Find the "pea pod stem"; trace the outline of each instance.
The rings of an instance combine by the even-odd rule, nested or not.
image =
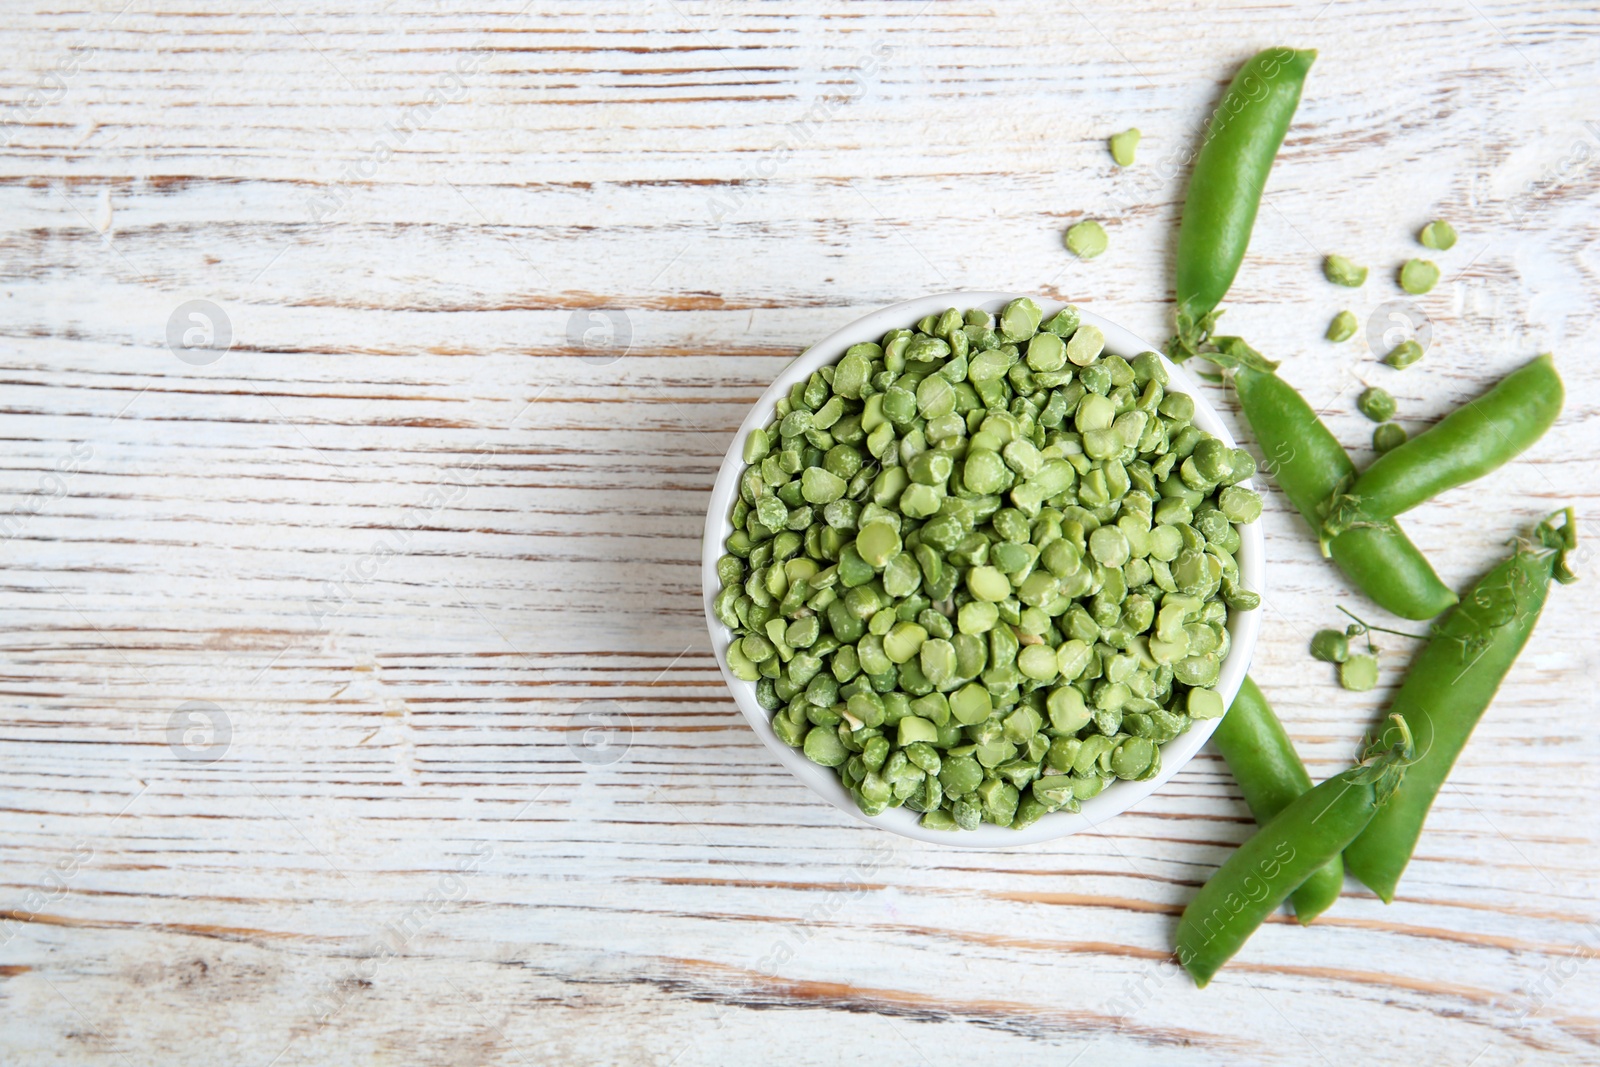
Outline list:
[[[1237,337],[1220,337],[1202,354],[1205,359],[1230,370],[1243,413],[1264,456],[1264,465],[1314,532],[1323,520],[1322,506],[1340,484],[1355,477],[1354,464],[1300,393],[1275,373],[1275,365]],[[1390,521],[1348,530],[1329,542],[1329,552],[1335,564],[1374,602],[1395,615],[1412,620],[1432,619],[1457,601],[1454,593],[1438,577],[1426,559],[1395,522]]]
[[[1427,430],[1378,457],[1360,476],[1333,493],[1325,506],[1326,518],[1320,529],[1324,545],[1346,530],[1382,523],[1447,490],[1474,480],[1509,462],[1541,437],[1560,414],[1565,391],[1550,354],[1543,354],[1507,376],[1485,394],[1461,406]]]
[[[1279,46],[1259,51],[1240,68],[1211,118],[1190,179],[1179,230],[1175,281],[1179,327],[1179,348],[1210,331],[1213,320],[1207,320],[1232,285],[1247,248],[1266,179],[1297,108],[1305,78],[1318,53]]]
[[[1336,605],[1339,611],[1345,614],[1354,621],[1356,625],[1350,628],[1347,636],[1366,636],[1368,651],[1375,655],[1377,651],[1370,637],[1371,631],[1376,631],[1417,640],[1427,640],[1427,635],[1419,635],[1370,624],[1341,605]]]
[[[1479,720],[1532,632],[1544,604],[1552,581],[1573,581],[1564,556],[1576,543],[1575,519],[1570,508],[1547,517],[1536,528],[1533,540],[1519,540],[1511,557],[1494,567],[1435,629],[1428,645],[1417,655],[1389,710],[1404,719],[1416,737],[1421,753],[1392,800],[1345,852],[1346,868],[1388,903],[1414,850],[1432,803]]]
[[[1236,697],[1211,738],[1231,770],[1257,823],[1264,825],[1313,785],[1288,735],[1256,683],[1247,675]],[[1307,926],[1339,897],[1344,881],[1342,860],[1336,855],[1294,890],[1290,898],[1299,922]]]
[[[1398,786],[1412,757],[1411,735],[1404,720],[1394,716],[1393,727],[1399,740],[1389,745],[1382,737],[1369,746],[1358,765],[1329,779],[1293,800],[1229,857],[1185,909],[1177,929],[1175,950],[1179,962],[1202,988],[1273,911],[1297,888],[1335,857],[1366,827]]]

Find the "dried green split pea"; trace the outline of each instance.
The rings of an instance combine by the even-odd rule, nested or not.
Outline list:
[[[1119,167],[1129,167],[1134,163],[1136,150],[1142,135],[1138,128],[1131,128],[1110,137],[1108,142],[1111,155]]]
[[[1334,284],[1352,288],[1357,288],[1363,285],[1368,275],[1368,268],[1357,265],[1347,258],[1336,254],[1330,254],[1324,258],[1323,269],[1325,277]]]
[[[1457,240],[1457,233],[1448,221],[1440,220],[1434,220],[1423,227],[1418,236],[1419,243],[1428,248],[1438,250],[1448,250],[1454,246]]]
[[[1348,340],[1356,334],[1358,327],[1358,321],[1355,315],[1350,310],[1342,310],[1331,320],[1325,335],[1328,340],[1337,343]]]
[[[1066,249],[1080,259],[1092,259],[1104,253],[1108,246],[1107,234],[1101,224],[1093,220],[1086,220],[1072,226],[1066,231],[1064,242]]]
[[[1422,295],[1432,290],[1440,278],[1440,271],[1436,264],[1427,260],[1414,258],[1407,261],[1400,270],[1398,280],[1402,289],[1411,295]]]

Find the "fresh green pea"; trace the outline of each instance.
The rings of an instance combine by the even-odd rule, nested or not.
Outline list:
[[[1108,245],[1107,236],[1103,227],[1096,220],[1085,220],[1074,225],[1066,231],[1064,242],[1066,248],[1074,255],[1081,259],[1092,259],[1103,253]]]
[[[1444,220],[1434,220],[1424,226],[1418,236],[1419,243],[1428,248],[1438,250],[1448,250],[1454,246],[1457,240],[1457,235],[1452,225]]]
[[[1392,395],[1380,387],[1368,387],[1357,398],[1357,409],[1371,421],[1381,423],[1392,418],[1396,410],[1396,402]]]
[[[1421,295],[1430,291],[1438,282],[1440,275],[1439,267],[1431,261],[1413,258],[1409,260],[1401,267],[1398,278],[1401,288],[1412,295]]]
[[[1338,343],[1348,340],[1355,335],[1358,329],[1358,321],[1355,315],[1349,310],[1340,310],[1330,322],[1325,335],[1327,340]]]
[[[1374,428],[1372,440],[1374,449],[1380,454],[1386,453],[1406,442],[1408,435],[1404,428],[1398,424],[1390,422]]]
[[[1403,370],[1415,364],[1423,358],[1424,350],[1416,340],[1408,339],[1399,343],[1384,356],[1383,362],[1396,370]]]
[[[1212,736],[1212,742],[1228,764],[1256,821],[1263,826],[1295,799],[1312,788],[1312,782],[1285,729],[1254,682],[1247,675],[1230,709]],[[1336,856],[1294,890],[1291,898],[1298,921],[1306,926],[1336,901],[1344,884],[1343,865]]]
[[[1362,266],[1358,266],[1344,256],[1330,253],[1323,261],[1323,271],[1326,278],[1332,283],[1347,287],[1356,288],[1363,285],[1368,275],[1368,269]]]
[[[1310,642],[1311,655],[1320,661],[1341,664],[1349,658],[1348,636],[1343,630],[1329,629],[1318,630]]]

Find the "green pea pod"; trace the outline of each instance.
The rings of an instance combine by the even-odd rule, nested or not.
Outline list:
[[[1534,542],[1519,541],[1513,555],[1490,571],[1451,614],[1435,626],[1431,640],[1417,656],[1389,710],[1403,717],[1415,736],[1420,754],[1392,801],[1346,851],[1344,860],[1350,872],[1387,902],[1392,901],[1397,884],[1411,856],[1434,799],[1473,730],[1534,628],[1553,578],[1564,583],[1573,580],[1564,556],[1576,543],[1576,529],[1571,508],[1546,518],[1536,529]],[[1564,526],[1552,525],[1557,514],[1565,518]]]
[[[1330,543],[1330,556],[1334,563],[1375,603],[1399,617],[1419,621],[1433,618],[1457,602],[1457,595],[1440,580],[1422,552],[1412,543],[1396,522],[1392,520],[1384,524],[1348,531]]]
[[[1233,282],[1247,248],[1266,179],[1298,105],[1305,78],[1317,52],[1277,47],[1257,52],[1239,71],[1212,117],[1194,165],[1181,219],[1176,258],[1176,288],[1180,338],[1188,334],[1217,307]]]
[[[1202,988],[1277,907],[1299,886],[1340,853],[1364,829],[1388,799],[1403,776],[1412,752],[1411,739],[1403,720],[1395,717],[1393,724],[1399,735],[1398,742],[1388,747],[1380,740],[1369,747],[1358,765],[1327,780],[1293,800],[1230,856],[1187,906],[1177,928],[1175,949],[1179,962]]]
[[[1233,774],[1255,819],[1264,825],[1295,799],[1312,788],[1312,782],[1287,733],[1257,685],[1247,675],[1233,703],[1211,737]],[[1340,896],[1344,880],[1342,860],[1336,855],[1292,892],[1291,901],[1301,925],[1308,925]]]
[[[1244,413],[1278,485],[1314,531],[1322,522],[1321,508],[1340,484],[1354,477],[1354,463],[1302,396],[1274,372],[1274,365],[1237,338],[1216,338],[1223,351],[1203,353],[1203,357],[1233,370],[1233,381]],[[1345,531],[1328,544],[1332,560],[1371,600],[1397,616],[1414,620],[1431,619],[1457,602],[1456,595],[1437,576],[1426,559],[1394,521],[1388,521]]]
[[[1484,395],[1458,408],[1432,427],[1378,457],[1364,472],[1330,501],[1321,531],[1325,543],[1345,531],[1387,520],[1447,490],[1474,480],[1507,463],[1539,439],[1559,415],[1565,394],[1551,355],[1543,354],[1507,376]]]

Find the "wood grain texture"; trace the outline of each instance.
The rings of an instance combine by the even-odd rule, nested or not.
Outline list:
[[[1217,7],[823,0],[309,6],[94,1],[0,12],[11,61],[0,74],[0,614],[0,1059],[16,1064],[238,1064],[801,1063],[1442,1063],[1600,1062],[1598,604],[1589,584],[1562,589],[1440,799],[1395,905],[1356,887],[1312,930],[1280,915],[1203,994],[1169,960],[1171,930],[1186,899],[1252,825],[1225,767],[1209,748],[1152,799],[1098,831],[1031,848],[979,854],[897,840],[838,815],[788,777],[742,722],[711,659],[699,601],[698,541],[712,476],[747,405],[796,351],[867,310],[931,290],[1014,289],[1079,301],[1159,341],[1170,313],[1171,252],[1188,150],[1237,62],[1283,41],[1322,51],[1268,192],[1226,324],[1272,354],[1363,462],[1370,428],[1352,406],[1361,381],[1384,384],[1414,431],[1538,351],[1554,350],[1570,389],[1562,420],[1523,460],[1406,518],[1448,582],[1470,582],[1535,515],[1569,501],[1599,531],[1600,113],[1593,106],[1600,16],[1571,4],[1473,1],[1426,11],[1363,0]],[[1393,638],[1379,690],[1344,694],[1303,646],[1353,595],[1278,495],[1267,496],[1268,623],[1252,668],[1318,777],[1340,767],[1399,679],[1403,642]],[[1378,320],[1418,226],[1439,215],[1463,234],[1421,308],[1433,333],[1427,361],[1401,376],[1320,332],[1341,306]],[[175,311],[209,300],[232,333],[229,350],[196,366],[167,347]],[[1059,234],[1083,216],[1104,221],[1112,249],[1093,263],[1068,258]],[[1364,290],[1333,290],[1316,268],[1330,250],[1372,265]],[[1132,124],[1144,131],[1137,167],[1114,168],[1103,138]]]

